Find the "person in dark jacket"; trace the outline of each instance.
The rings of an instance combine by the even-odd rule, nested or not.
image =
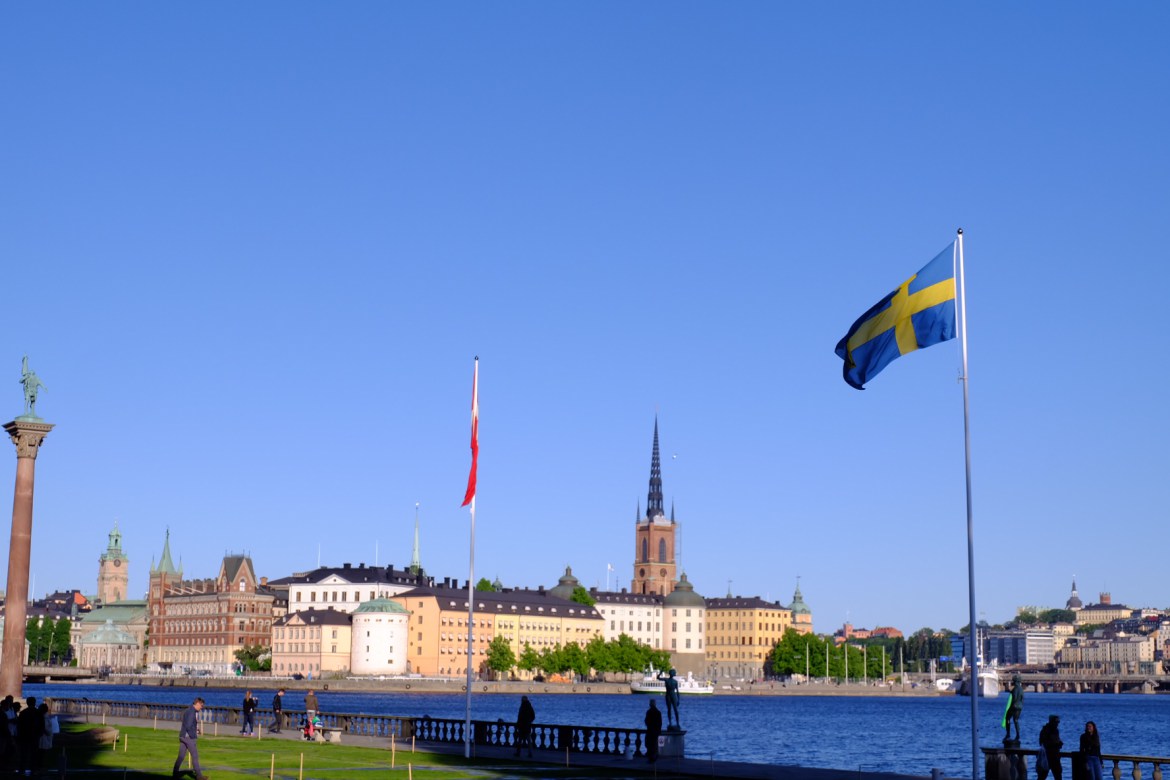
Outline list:
[[[533,742],[532,727],[535,721],[535,712],[533,706],[527,696],[522,696],[516,723],[515,749],[514,755],[519,757],[522,746],[526,746],[529,758],[533,756],[532,747]]]
[[[207,780],[202,771],[198,755],[197,742],[199,729],[198,714],[203,708],[204,700],[197,696],[191,706],[184,712],[179,731],[179,737],[180,747],[178,756],[174,764],[172,776],[177,779],[182,776],[181,766],[185,758],[190,754],[196,780]]]
[[[39,741],[44,732],[44,719],[37,705],[36,697],[28,697],[24,708],[20,711],[16,721],[17,735],[17,741],[20,757],[19,765],[26,775],[30,775],[35,768],[39,754]]]
[[[272,707],[274,718],[272,726],[270,730],[271,733],[280,733],[282,722],[282,698],[285,692],[282,687],[276,693],[273,698]]]
[[[662,728],[662,712],[657,708],[655,699],[651,699],[644,720],[647,732],[646,739],[647,760],[651,763],[656,761],[658,754],[658,743]]]
[[[243,723],[240,734],[252,735],[254,731],[255,719],[255,714],[258,707],[258,700],[252,696],[252,691],[248,690],[245,695],[242,706]]]
[[[1050,715],[1048,722],[1042,727],[1039,737],[1039,743],[1045,752],[1051,774],[1055,780],[1062,780],[1062,770],[1060,760],[1060,751],[1063,745],[1059,732],[1060,717],[1056,715]]]
[[[1086,724],[1084,733],[1080,736],[1079,746],[1088,776],[1088,780],[1102,780],[1102,770],[1100,738],[1095,722],[1089,720]]]

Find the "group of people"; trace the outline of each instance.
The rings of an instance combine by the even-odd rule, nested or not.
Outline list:
[[[36,697],[28,697],[23,706],[10,695],[0,701],[0,768],[7,772],[30,775],[42,765],[41,757],[52,748],[55,735],[59,732],[59,724],[46,702],[38,705]]]
[[[1059,731],[1060,717],[1052,714],[1047,723],[1041,728],[1039,740],[1042,750],[1037,762],[1037,772],[1038,780],[1045,780],[1050,772],[1055,780],[1062,780],[1062,771],[1060,755],[1063,744]],[[1095,722],[1089,720],[1085,725],[1085,731],[1080,735],[1078,755],[1074,756],[1074,767],[1078,760],[1083,761],[1087,780],[1102,780],[1101,742],[1099,733]],[[1074,771],[1074,778],[1078,774]]]

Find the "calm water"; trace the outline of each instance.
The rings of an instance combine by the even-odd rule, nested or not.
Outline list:
[[[684,697],[681,707],[688,757],[775,764],[927,775],[934,766],[953,777],[971,777],[970,702],[962,697],[919,698],[823,696],[741,697]],[[1074,749],[1086,720],[1095,720],[1101,732],[1103,752],[1170,757],[1170,696],[1063,694],[1027,694],[1021,724],[1023,747],[1035,747],[1039,730],[1050,714],[1060,714],[1066,751]],[[648,696],[532,695],[538,723],[641,727]],[[317,692],[322,711],[463,718],[465,702],[462,694],[364,694]],[[25,695],[175,703],[187,703],[200,694],[212,706],[238,706],[243,693],[231,690],[42,684],[25,685]],[[514,720],[520,697],[494,694],[472,697],[472,719]],[[1003,734],[999,724],[1007,696],[980,702],[980,746],[1000,745]],[[303,709],[303,694],[291,691],[285,695],[285,709]],[[267,709],[273,694],[260,691],[261,706]]]

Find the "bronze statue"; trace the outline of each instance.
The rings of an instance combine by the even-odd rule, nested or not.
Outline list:
[[[664,677],[660,672],[656,679],[664,681],[665,691],[665,698],[667,710],[668,722],[668,728],[672,725],[677,728],[680,727],[679,714],[679,683],[676,677],[676,669],[669,669],[669,677]]]
[[[1005,729],[1005,741],[1010,740],[1012,722],[1015,726],[1015,740],[1018,744],[1020,739],[1019,724],[1019,719],[1024,698],[1024,690],[1019,674],[1013,674],[1009,701],[1003,717],[1002,725]]]
[[[20,381],[24,388],[25,404],[25,417],[29,417],[36,418],[35,406],[38,394],[38,390],[45,387],[35,372],[28,368],[28,358],[26,354],[23,359],[22,364],[22,375]]]

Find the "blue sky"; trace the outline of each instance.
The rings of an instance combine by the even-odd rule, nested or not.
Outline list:
[[[8,4],[0,12],[4,142],[0,147],[0,233],[9,286],[4,348],[10,415],[20,414],[19,361],[25,353],[46,385],[37,409],[56,426],[38,458],[32,569],[37,593],[96,584],[97,559],[117,518],[138,593],[168,529],[188,576],[213,577],[225,552],[249,552],[263,577],[346,562],[409,564],[416,501],[420,506],[423,563],[434,575],[467,577],[468,513],[459,507],[466,479],[472,357],[482,358],[476,572],[511,585],[553,585],[567,563],[587,586],[632,578],[634,510],[645,505],[654,414],[661,424],[664,491],[682,525],[681,563],[699,592],[790,600],[798,577],[819,631],[840,626],[961,627],[968,617],[962,416],[957,341],[898,359],[862,393],[845,385],[833,347],[855,318],[966,231],[978,611],[997,623],[1023,605],[1062,606],[1074,574],[1087,603],[1102,589],[1131,606],[1169,606],[1160,565],[1138,552],[1158,543],[1167,520],[1162,292],[1170,285],[1165,242],[1170,212],[1167,7],[1161,4],[711,3]]]

